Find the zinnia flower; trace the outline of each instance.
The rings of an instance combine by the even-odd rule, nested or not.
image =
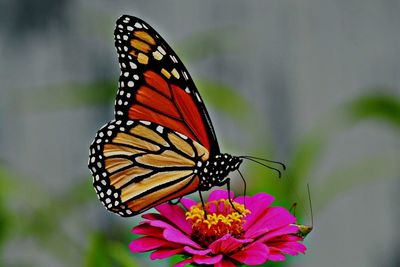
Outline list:
[[[173,267],[180,267],[188,264],[207,265],[213,265],[217,267],[233,267],[239,264],[254,265],[262,264],[268,261],[284,261],[286,254],[294,256],[300,252],[305,253],[306,247],[300,243],[302,239],[297,233],[299,229],[295,224],[296,220],[285,208],[276,206],[270,207],[275,198],[265,193],[259,193],[253,196],[241,196],[234,199],[231,191],[231,198],[236,209],[233,209],[228,199],[228,192],[224,190],[215,190],[210,194],[205,206],[207,218],[205,218],[202,204],[187,198],[180,199],[183,207],[166,203],[155,207],[159,213],[149,213],[142,216],[145,220],[132,229],[132,233],[143,235],[129,244],[131,252],[140,252],[153,251],[150,255],[151,260],[162,259],[178,254],[183,255],[184,259]]]

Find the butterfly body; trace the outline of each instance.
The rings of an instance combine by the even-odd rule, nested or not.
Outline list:
[[[207,161],[203,162],[199,161],[196,166],[195,172],[199,174],[200,180],[199,190],[206,191],[215,186],[220,186],[225,184],[227,175],[231,172],[237,170],[242,162],[240,158],[224,153],[225,154],[212,155]]]

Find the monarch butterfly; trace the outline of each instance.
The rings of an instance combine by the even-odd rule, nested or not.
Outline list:
[[[139,18],[123,15],[117,20],[114,35],[121,73],[119,80],[119,87],[115,103],[115,119],[100,129],[91,145],[88,165],[93,177],[93,185],[99,199],[108,210],[125,217],[141,213],[159,204],[178,198],[196,191],[205,191],[214,186],[227,185],[229,190],[230,178],[225,178],[229,173],[238,169],[244,158],[255,161],[264,159],[245,156],[238,157],[221,153],[213,126],[203,101],[188,72],[176,54],[158,33],[150,26]],[[279,172],[276,168],[266,166]]]

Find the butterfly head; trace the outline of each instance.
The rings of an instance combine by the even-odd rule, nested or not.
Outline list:
[[[243,159],[227,154],[219,154],[209,158],[206,162],[198,162],[196,171],[200,178],[200,190],[204,191],[209,189],[214,186],[217,186],[222,184],[229,173],[238,169],[240,165],[243,161]]]

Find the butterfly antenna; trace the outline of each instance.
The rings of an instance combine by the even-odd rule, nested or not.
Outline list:
[[[276,168],[269,166],[264,163],[260,162],[255,159],[245,156],[241,156],[238,158],[241,158],[249,160],[259,164],[270,169],[274,170],[278,173],[278,177],[281,178],[282,175],[280,170]]]
[[[242,156],[243,158],[254,159],[263,161],[276,164],[280,165],[283,169],[284,170],[286,170],[286,165],[284,163],[277,161],[270,160],[258,157],[252,156]]]
[[[247,187],[246,180],[245,180],[243,175],[242,174],[238,168],[237,170],[240,175],[242,180],[243,180],[244,188],[243,194],[244,198],[244,206],[246,206],[245,199],[246,201],[246,197]]]

